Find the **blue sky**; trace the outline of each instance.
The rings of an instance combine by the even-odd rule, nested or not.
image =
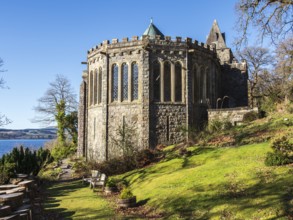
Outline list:
[[[107,39],[141,36],[149,24],[152,16],[155,25],[166,35],[173,38],[177,36],[190,37],[204,43],[215,18],[218,21],[221,31],[226,33],[227,46],[232,46],[233,39],[236,35],[234,28],[236,22],[235,7],[236,0],[183,0],[179,1],[167,0],[143,0],[137,1],[129,0],[27,0],[0,0],[0,56],[4,61],[4,67],[7,71],[0,74],[5,80],[10,89],[0,89],[0,112],[6,115],[14,122],[4,127],[13,129],[36,128],[42,127],[45,125],[30,122],[37,115],[33,109],[37,104],[37,100],[45,93],[50,81],[54,81],[56,74],[64,74],[69,80],[78,96],[82,71],[85,67],[80,62],[86,60],[87,50]]]

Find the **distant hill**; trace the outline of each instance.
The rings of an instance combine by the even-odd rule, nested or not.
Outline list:
[[[56,136],[57,129],[53,127],[48,127],[50,128],[31,129],[21,129],[17,130],[11,129],[1,129],[0,127],[0,140],[7,139],[52,139],[56,138],[57,134]]]

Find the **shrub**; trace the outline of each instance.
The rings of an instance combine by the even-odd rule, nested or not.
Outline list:
[[[289,142],[289,141],[286,136],[281,136],[283,137],[279,137],[273,140],[271,148],[276,152],[279,152],[285,156],[290,156],[293,152],[293,144]]]
[[[219,120],[213,120],[209,122],[208,126],[208,130],[212,132],[216,132],[217,131],[222,130],[222,125],[223,125],[221,121]]]
[[[159,157],[160,153],[158,150],[146,149],[143,150],[138,152],[135,156],[136,164],[136,168],[141,168],[150,164],[155,161]]]
[[[232,128],[233,126],[231,122],[227,119],[220,120],[218,119],[214,119],[216,120],[211,120],[208,125],[207,130],[211,132],[215,132],[223,130],[228,130]]]
[[[250,111],[252,112],[248,112],[244,114],[243,119],[244,122],[250,122],[255,120],[259,118],[258,113],[254,111]]]
[[[121,191],[120,198],[123,199],[129,199],[134,197],[134,196],[131,190],[129,190],[131,189],[127,187],[125,188]]]
[[[72,167],[74,171],[75,175],[77,175],[77,177],[89,176],[91,173],[90,171],[92,170],[89,165],[89,163],[84,160],[77,160],[73,165]]]
[[[266,157],[265,160],[265,165],[270,166],[276,166],[288,164],[292,162],[293,160],[293,144],[289,142],[289,141],[286,136],[281,136],[283,137],[278,137],[274,139],[271,145],[271,147],[273,150],[273,152],[268,152]]]
[[[289,158],[278,152],[268,152],[266,157],[265,160],[265,165],[268,166],[277,166],[284,165],[290,163],[290,162]]]
[[[25,148],[22,146],[18,147],[15,147],[10,153],[3,155],[1,159],[0,160],[0,172],[1,170],[0,182],[5,182],[16,173],[21,173],[37,175],[42,167],[51,162],[52,158],[49,150],[44,150],[43,148],[39,148],[37,151],[33,151],[28,148]]]
[[[55,140],[49,144],[50,146],[47,145],[47,147],[51,148],[51,153],[55,161],[57,161],[65,158],[75,153],[76,151],[76,145],[68,141],[67,142],[63,142],[61,143],[57,141],[59,140]]]
[[[99,170],[102,172],[107,174],[108,176],[113,175],[121,174],[129,171],[134,169],[141,168],[153,162],[158,160],[160,155],[160,152],[156,150],[145,149],[143,150],[138,152],[131,155],[126,155],[118,157],[115,157],[103,162],[99,163],[95,163],[90,166],[92,167],[90,168]]]
[[[7,183],[10,177],[13,176],[14,173],[15,163],[14,163],[6,162],[8,163],[0,164],[0,184],[2,184]]]

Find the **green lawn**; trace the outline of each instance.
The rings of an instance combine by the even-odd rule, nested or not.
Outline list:
[[[293,197],[293,170],[292,166],[282,167],[266,167],[263,162],[265,155],[270,149],[268,143],[261,143],[232,148],[204,148],[192,147],[188,149],[193,152],[191,157],[182,157],[166,160],[148,168],[133,171],[119,176],[121,178],[125,178],[130,181],[134,194],[141,200],[147,201],[147,205],[166,213],[166,219],[280,219],[285,219],[290,208],[292,213]],[[169,146],[168,150],[170,155],[175,154]]]
[[[44,205],[46,213],[54,213],[59,215],[53,219],[112,219],[115,217],[115,213],[113,209],[109,205],[107,201],[99,196],[95,193],[88,187],[82,185],[81,181],[75,181],[71,182],[65,182],[57,183],[47,188],[48,197]]]
[[[265,141],[278,134],[286,135],[293,140],[293,115],[279,115],[274,117],[263,119],[217,134],[220,141],[225,135],[235,139],[236,146],[228,147],[205,146],[201,143],[201,147],[197,146],[189,147],[190,156],[180,156],[177,150],[172,146],[165,148],[165,158],[159,162],[148,167],[136,170],[117,176],[117,178],[127,179],[140,204],[144,204],[154,212],[163,214],[165,219],[248,219],[256,220],[267,219],[293,219],[293,166],[267,167],[263,164],[267,152],[271,151],[270,142]],[[45,205],[47,211],[61,212],[62,216],[69,219],[118,219],[115,215],[114,204],[108,203],[105,199],[93,192],[87,187],[82,187],[80,181],[76,182],[54,184],[48,189],[49,197]],[[245,145],[242,143],[250,143]]]

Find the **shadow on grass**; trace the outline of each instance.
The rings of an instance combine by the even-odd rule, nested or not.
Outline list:
[[[191,189],[191,190],[197,193],[190,193],[194,196],[176,197],[169,197],[164,200],[160,200],[160,204],[157,204],[164,210],[169,210],[169,215],[163,219],[177,218],[184,219],[209,219],[213,218],[228,219],[235,219],[237,212],[233,211],[233,207],[239,210],[251,210],[255,219],[261,218],[270,219],[291,219],[293,216],[293,207],[292,203],[293,199],[293,183],[289,177],[285,178],[280,178],[270,183],[264,183],[260,181],[252,186],[244,188],[238,191],[233,191],[225,185],[219,185],[209,186],[210,190],[218,192],[213,194],[199,192],[197,188]],[[263,201],[256,204],[256,201],[261,198],[267,198]],[[215,211],[214,207],[221,207]],[[211,211],[213,208],[213,214]]]
[[[182,169],[191,168],[205,164],[205,161],[202,161],[196,164],[193,160],[191,164],[188,159],[194,156],[204,154],[211,152],[215,152],[214,154],[210,154],[207,158],[208,159],[216,159],[220,157],[222,152],[218,152],[218,148],[206,147],[198,147],[197,149],[191,150],[189,155],[187,156],[181,156],[176,152],[174,151],[170,153],[170,152],[166,153],[169,155],[171,154],[171,156],[166,157],[163,161],[162,159],[159,169],[152,169],[152,167],[141,169],[135,170],[123,176],[123,179],[129,179],[131,183],[138,183],[148,181],[152,181],[153,178],[157,177],[162,175],[162,172],[164,175],[173,173]],[[168,162],[174,159],[183,159],[181,167],[179,166],[175,169],[170,169]],[[133,178],[133,180],[130,179]],[[167,172],[165,171],[168,170]]]
[[[146,203],[150,200],[148,197],[147,199],[141,200],[136,203],[136,205],[137,207],[142,206],[146,204],[148,204]]]
[[[50,186],[46,189],[47,197],[44,204],[45,212],[47,219],[58,219],[56,220],[63,219],[113,219],[113,213],[108,212],[98,207],[87,207],[85,208],[77,206],[70,209],[66,207],[60,207],[63,198],[59,199],[61,197],[68,196],[72,203],[77,202],[77,204],[90,197],[86,195],[78,196],[74,196],[75,192],[86,187],[79,181],[73,181],[69,182],[56,183]],[[90,190],[89,194],[92,198],[91,191]]]

